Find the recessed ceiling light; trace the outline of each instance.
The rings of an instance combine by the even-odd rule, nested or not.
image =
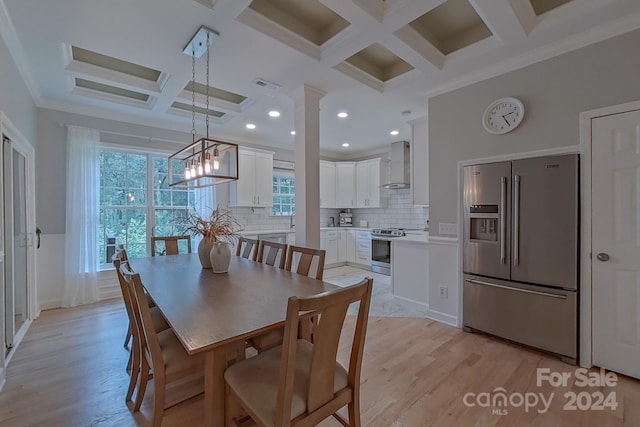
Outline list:
[[[256,125],[252,123],[247,123],[245,126],[247,129],[252,130],[256,128]]]
[[[280,117],[281,113],[279,111],[275,110],[270,110],[268,113],[269,116],[273,118],[275,118]]]
[[[397,130],[392,130],[390,133],[390,135],[395,136],[399,134],[399,131]]]
[[[351,145],[347,142],[343,143],[342,142],[342,147],[346,147],[345,148],[350,146]]]
[[[292,135],[296,135],[296,131],[294,130],[293,130],[289,133]]]
[[[342,111],[337,114],[337,116],[340,118],[344,118],[348,117],[348,113],[346,111]]]

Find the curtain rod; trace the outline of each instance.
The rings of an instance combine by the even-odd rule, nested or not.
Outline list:
[[[178,141],[161,138],[145,136],[138,135],[119,132],[103,129],[93,127],[89,127],[102,133],[103,133],[134,138],[142,139],[151,141],[166,142],[179,145],[181,144],[185,144],[185,141]],[[60,122],[56,123],[61,127],[75,126],[82,126],[79,125],[71,124]],[[81,127],[87,127],[89,126],[83,126]]]

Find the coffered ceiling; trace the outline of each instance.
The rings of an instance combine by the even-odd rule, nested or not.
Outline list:
[[[346,153],[341,143],[350,142],[349,153],[388,146],[389,142],[410,138],[408,121],[427,115],[427,97],[536,62],[640,27],[640,0],[140,0],[132,1],[62,0],[46,2],[35,0],[0,0],[0,31],[29,86],[37,106],[187,132],[191,129],[192,97],[195,88],[198,133],[204,132],[207,88],[205,84],[206,55],[196,60],[195,82],[192,75],[192,58],[182,50],[202,24],[220,34],[211,47],[209,98],[210,133],[222,139],[293,148],[293,103],[289,94],[305,83],[328,93],[321,101],[321,147],[325,152]],[[272,108],[282,113],[276,119],[267,115]],[[336,114],[344,110],[350,115],[342,120]],[[246,128],[247,122],[257,125],[253,131]]]

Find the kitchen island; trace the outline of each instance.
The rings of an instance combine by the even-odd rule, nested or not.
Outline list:
[[[429,285],[428,281],[429,275],[429,247],[428,243],[429,233],[427,232],[407,231],[405,236],[392,239],[391,274],[393,294],[397,297],[416,303],[424,307],[428,306]]]

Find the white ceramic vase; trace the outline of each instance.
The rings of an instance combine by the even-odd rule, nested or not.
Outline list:
[[[202,268],[206,269],[210,269],[212,268],[210,255],[212,246],[213,248],[213,243],[209,243],[202,239],[198,245],[198,254],[200,262],[201,262]]]
[[[214,242],[210,251],[210,259],[211,267],[214,273],[224,273],[228,272],[230,264],[231,258],[231,254],[230,245],[226,242]]]

